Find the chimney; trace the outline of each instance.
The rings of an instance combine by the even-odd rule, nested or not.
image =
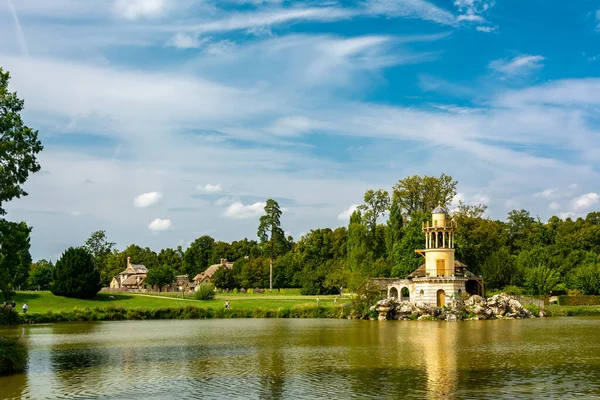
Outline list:
[[[131,257],[127,257],[127,268],[130,268],[131,266]]]
[[[225,258],[221,258],[221,265],[225,265],[227,263],[227,259]]]

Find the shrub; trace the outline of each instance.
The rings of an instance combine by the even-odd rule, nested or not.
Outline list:
[[[503,290],[501,291],[509,295],[516,296],[522,296],[523,294],[523,289],[517,286],[512,285],[506,286],[505,286]]]
[[[26,368],[28,360],[28,354],[25,345],[15,338],[8,338],[0,337],[0,375],[10,374],[23,371]]]
[[[195,298],[198,300],[210,300],[214,299],[215,296],[214,287],[212,284],[208,283],[203,283],[198,286],[198,287],[195,293]]]
[[[95,267],[93,259],[89,252],[85,248],[81,247],[75,248],[71,247],[65,251],[57,262],[53,272],[53,283],[51,290],[54,295],[79,298],[90,298],[95,296],[101,288],[99,271]]]
[[[18,312],[17,312],[10,307],[0,307],[0,326],[13,325],[19,324],[21,322],[20,319]]]

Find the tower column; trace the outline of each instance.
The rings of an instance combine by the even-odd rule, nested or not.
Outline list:
[[[446,233],[444,232],[442,232],[442,247],[445,248],[446,246]]]
[[[439,248],[439,236],[437,232],[435,232],[435,244],[436,248]]]

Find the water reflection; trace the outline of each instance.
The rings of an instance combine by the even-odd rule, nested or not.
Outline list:
[[[139,321],[86,324],[62,324],[26,327],[14,334],[23,332],[30,348],[31,362],[27,374],[0,378],[0,398],[84,398],[88,399],[155,398],[165,399],[194,398],[262,399],[307,398],[468,398],[488,399],[530,397],[542,392],[551,397],[594,396],[600,394],[600,344],[596,337],[600,319],[569,318],[531,321],[478,321],[459,323],[412,321],[277,320]]]

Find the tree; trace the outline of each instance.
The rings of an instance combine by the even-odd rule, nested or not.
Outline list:
[[[108,286],[113,276],[107,267],[107,260],[111,253],[115,243],[107,241],[105,230],[99,230],[92,233],[86,241],[85,246],[93,257],[95,265],[99,272],[100,272],[101,282],[103,286]]]
[[[209,265],[215,243],[214,239],[207,234],[196,239],[186,250],[183,256],[183,269],[188,276],[192,279],[196,275],[206,269]]]
[[[393,266],[397,265],[397,261],[395,257],[395,248],[402,238],[404,222],[402,216],[402,210],[398,199],[395,195],[389,209],[390,213],[387,221],[386,240],[386,247],[390,264]]]
[[[384,214],[386,210],[388,210],[390,203],[389,195],[387,191],[380,189],[376,191],[372,190],[366,191],[364,195],[364,204],[358,207],[362,214],[363,219],[370,233],[374,234],[377,223],[377,219]]]
[[[269,271],[270,271],[269,285],[271,292],[273,287],[273,262],[275,245],[278,240],[285,239],[284,232],[281,228],[280,219],[282,212],[277,202],[272,199],[268,199],[264,208],[265,212],[265,215],[261,216],[257,234],[263,244],[268,242],[269,252]]]
[[[50,262],[44,259],[42,259],[32,264],[27,282],[28,288],[32,290],[49,290],[52,280],[52,276],[54,265]]]
[[[215,272],[212,277],[212,282],[216,288],[229,290],[233,289],[237,287],[237,283],[234,274],[233,270],[224,266],[220,266]]]
[[[536,266],[526,271],[524,285],[532,295],[547,295],[552,290],[553,290],[560,280],[560,276],[556,270],[552,269],[547,265],[541,263]]]
[[[516,269],[514,257],[505,245],[498,250],[486,257],[482,265],[482,274],[485,280],[487,287],[491,289],[500,289],[512,283],[518,283],[512,281],[516,274]]]
[[[9,72],[0,68],[0,215],[6,214],[3,204],[14,198],[19,198],[27,195],[22,186],[26,181],[30,173],[34,173],[40,170],[40,166],[37,161],[36,156],[43,148],[38,138],[38,132],[26,126],[19,113],[24,109],[24,101],[18,98],[16,92],[9,92],[8,87],[10,76]]]
[[[4,298],[8,301],[12,296],[15,289],[26,284],[32,259],[29,252],[30,246],[30,236],[31,228],[24,222],[16,223],[0,219],[0,290]]]
[[[176,250],[169,248],[161,250],[157,256],[159,265],[167,265],[171,267],[178,273],[183,273],[183,251],[180,245]]]
[[[168,285],[174,282],[175,278],[175,271],[171,266],[167,265],[162,265],[148,270],[145,282],[152,286],[158,286],[159,293],[163,286]]]
[[[350,217],[350,222],[348,227],[347,244],[347,263],[351,276],[349,283],[353,288],[369,275],[369,269],[373,261],[373,252],[369,250],[367,236],[368,234],[366,225],[363,222],[363,218],[361,212],[357,208]]]
[[[456,194],[456,187],[458,182],[453,180],[452,177],[443,174],[438,177],[424,175],[424,177],[416,175],[402,179],[393,188],[393,194],[398,200],[406,215],[411,217],[415,212],[429,213],[436,207],[440,205],[446,209]]]
[[[78,298],[92,298],[97,294],[101,287],[99,271],[95,267],[93,257],[85,247],[70,247],[61,256],[57,262],[53,272],[53,283],[51,290],[54,295]]]

